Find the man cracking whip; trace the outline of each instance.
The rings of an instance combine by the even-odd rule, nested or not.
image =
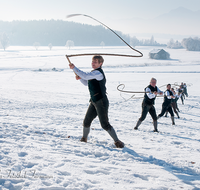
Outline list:
[[[175,98],[175,97],[171,90],[171,84],[168,84],[167,87],[167,89],[164,94],[164,101],[162,105],[162,109],[160,114],[158,115],[158,119],[164,115],[167,110],[169,113],[170,113],[172,122],[172,125],[175,125],[174,116],[174,115],[171,104],[172,99]]]
[[[76,67],[75,66],[74,64],[70,63],[69,66],[71,70],[72,68],[76,75],[76,79],[81,81],[84,85],[89,87],[88,88],[90,93],[90,103],[86,114],[83,123],[83,136],[80,141],[83,142],[87,142],[88,135],[90,131],[90,127],[93,120],[98,116],[101,125],[104,130],[106,130],[113,139],[117,148],[122,148],[124,147],[124,143],[119,140],[115,131],[113,127],[110,125],[108,117],[108,112],[109,102],[106,93],[106,78],[104,73],[102,69],[102,66],[104,61],[103,57],[99,55],[95,55],[92,59],[92,65],[91,63],[93,70],[92,71],[87,73],[82,71]]]
[[[175,88],[171,88],[171,90],[173,94],[174,98],[172,98],[171,102],[171,106],[173,109],[174,113],[176,113],[177,117],[180,118],[178,113],[179,111],[178,107],[177,102],[180,96],[176,94],[175,90],[173,89]],[[167,117],[168,111],[166,111],[165,117]]]
[[[154,105],[155,100],[157,95],[158,94],[162,95],[163,93],[156,85],[157,80],[154,78],[153,77],[150,81],[150,85],[145,88],[145,92],[144,97],[142,104],[142,112],[141,116],[138,121],[134,128],[136,131],[142,122],[146,117],[148,112],[149,112],[153,120],[154,130],[154,132],[158,132],[157,125],[157,118],[156,111]]]

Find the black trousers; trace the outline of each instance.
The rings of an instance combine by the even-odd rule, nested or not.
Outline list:
[[[169,112],[171,116],[174,116],[174,114],[170,103],[169,105],[162,104],[162,108],[161,113],[157,116],[162,117],[165,113],[167,110]]]
[[[178,114],[177,110],[178,110],[177,106],[177,102],[172,102],[171,105],[175,113]]]
[[[177,102],[173,102],[172,101],[171,106],[173,108],[174,114],[175,112],[178,116],[178,112],[177,109],[178,111]],[[167,115],[168,111],[168,109],[166,112]]]
[[[182,92],[181,99],[182,104],[184,104],[184,96]]]
[[[158,120],[157,119],[156,111],[154,105],[151,105],[145,104],[143,101],[142,106],[142,113],[140,118],[138,119],[141,121],[146,120],[144,119],[146,118],[148,111],[154,121]]]
[[[87,111],[83,122],[83,126],[86,127],[90,127],[93,120],[98,116],[101,126],[103,129],[108,130],[112,127],[111,126],[109,122],[108,115],[109,102],[107,98],[108,97],[105,97],[95,102],[91,101]]]

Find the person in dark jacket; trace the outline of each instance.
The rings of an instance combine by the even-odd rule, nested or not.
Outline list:
[[[174,97],[171,101],[171,105],[173,109],[174,113],[176,113],[177,117],[180,118],[178,112],[179,111],[178,107],[177,102],[179,98],[179,97],[176,93],[174,89],[175,88],[171,88],[171,90],[175,98]],[[165,117],[167,117],[167,115],[168,111],[166,111]]]
[[[150,82],[150,85],[145,88],[145,92],[144,97],[142,104],[142,112],[141,116],[138,121],[134,128],[136,131],[142,122],[146,117],[148,113],[149,112],[153,120],[154,130],[154,132],[158,132],[157,125],[157,118],[156,111],[154,105],[157,94],[158,94],[162,95],[163,93],[156,85],[157,80],[154,78],[152,78]]]
[[[187,86],[185,82],[183,85],[184,93],[186,96],[187,97],[188,97]]]
[[[174,97],[175,99],[175,97],[171,90],[171,84],[168,84],[167,87],[167,89],[164,94],[164,101],[162,105],[162,109],[160,114],[158,115],[158,119],[164,115],[167,110],[169,113],[170,113],[172,122],[172,125],[175,125],[174,116],[174,115],[171,104],[171,101]]]
[[[90,127],[93,120],[98,116],[101,125],[104,130],[106,130],[113,139],[117,148],[122,148],[124,147],[124,143],[119,140],[115,131],[113,127],[110,125],[108,117],[108,112],[109,102],[106,93],[106,78],[102,68],[102,65],[104,61],[103,57],[99,55],[95,55],[92,59],[92,68],[95,70],[91,70],[93,71],[87,73],[80,70],[73,64],[69,64],[70,69],[74,69],[73,70],[76,74],[76,79],[81,81],[84,85],[88,86],[88,87],[90,94],[90,103],[86,114],[83,123],[83,136],[80,141],[85,142],[87,142],[88,135],[90,131]]]
[[[178,90],[178,95],[180,96],[182,104],[184,104],[184,99],[185,99],[182,86],[180,85],[179,89]]]

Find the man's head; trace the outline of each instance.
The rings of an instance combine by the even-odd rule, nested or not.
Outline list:
[[[167,89],[170,90],[171,88],[171,84],[167,84]]]
[[[93,55],[92,62],[92,67],[93,69],[97,69],[97,68],[101,67],[104,61],[103,57],[99,55],[95,55],[94,57]]]
[[[150,83],[151,86],[155,87],[156,85],[157,80],[155,78],[151,78]]]

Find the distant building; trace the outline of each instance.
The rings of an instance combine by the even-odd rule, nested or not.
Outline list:
[[[165,60],[166,59],[170,59],[170,54],[164,50],[162,49],[155,49],[150,52],[149,53],[149,58],[154,59],[160,59]]]

